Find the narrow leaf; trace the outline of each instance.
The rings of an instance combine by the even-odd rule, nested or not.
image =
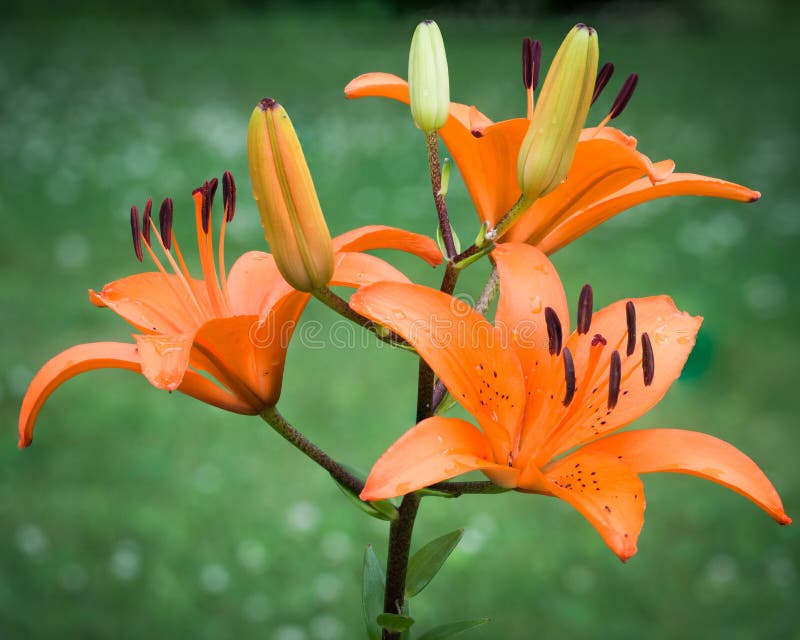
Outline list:
[[[414,618],[407,616],[389,613],[382,613],[377,616],[377,623],[382,627],[393,632],[402,632],[410,628],[415,622]]]
[[[473,628],[480,626],[489,622],[490,618],[478,618],[480,619],[466,620],[445,624],[432,629],[419,636],[418,640],[443,640],[453,637]]]
[[[359,497],[348,488],[334,479],[337,485],[344,495],[360,510],[370,516],[380,520],[388,521],[392,521],[398,518],[397,510],[393,504],[387,500],[383,500],[371,502],[362,501]]]
[[[371,545],[368,545],[365,552],[363,567],[363,590],[362,599],[364,618],[367,633],[370,640],[381,640],[382,634],[381,628],[376,620],[383,610],[383,605],[385,582],[383,571]]]
[[[464,530],[458,529],[433,540],[418,550],[409,561],[406,583],[406,597],[413,597],[422,591],[437,573],[463,536]]]

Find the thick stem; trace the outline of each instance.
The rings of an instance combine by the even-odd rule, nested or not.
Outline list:
[[[385,595],[384,600],[384,613],[402,614],[405,598],[405,590],[406,578],[413,528],[421,497],[412,492],[404,497],[399,508],[399,518],[391,523],[387,562]],[[384,629],[382,635],[383,640],[399,640],[401,634]]]
[[[330,473],[334,479],[357,495],[364,489],[364,483],[352,474],[294,428],[278,411],[274,406],[264,410],[260,415],[278,433],[290,443]]]
[[[418,372],[418,390],[416,420],[417,423],[433,415],[434,372],[424,359],[420,358]]]
[[[440,288],[441,291],[448,294],[452,294],[455,288],[460,272],[454,265],[452,262],[448,261],[446,265],[446,269],[442,281]]]
[[[433,195],[448,261],[455,257],[457,253],[450,224],[449,217],[444,197],[441,193],[441,167],[438,148],[438,133],[436,131],[426,134],[426,140],[431,181]]]

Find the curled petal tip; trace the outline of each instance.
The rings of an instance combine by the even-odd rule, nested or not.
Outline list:
[[[782,526],[787,526],[792,524],[792,519],[785,513],[783,513],[774,519]]]
[[[276,100],[269,98],[265,98],[259,101],[258,106],[262,111],[265,111],[273,109],[279,106]]]
[[[757,191],[753,191],[751,194],[749,201],[750,203],[758,201],[761,197],[761,193]]]
[[[18,448],[20,449],[24,449],[30,446],[32,442],[32,438],[27,436],[23,436],[25,437],[20,437],[18,441]],[[788,521],[791,522],[791,520]],[[787,524],[789,523],[784,523]]]

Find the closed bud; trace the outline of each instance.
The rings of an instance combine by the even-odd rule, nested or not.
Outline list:
[[[297,290],[309,292],[326,286],[332,277],[334,268],[332,242],[300,143],[287,113],[283,107],[273,100],[264,98],[253,111],[248,130],[248,158],[253,191],[266,237],[278,267],[285,280]]]
[[[590,106],[596,80],[599,52],[596,30],[579,23],[567,35],[558,51],[548,72],[518,157],[518,182],[525,198],[530,201],[547,194],[562,182],[571,166],[578,140]]]
[[[441,33],[437,24],[429,19],[419,24],[414,32],[410,48],[408,78],[411,112],[416,126],[426,133],[430,133],[442,127],[448,119],[450,102],[449,91],[449,79],[446,55]]]

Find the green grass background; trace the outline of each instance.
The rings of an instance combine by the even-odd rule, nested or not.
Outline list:
[[[358,638],[362,632],[358,575],[364,546],[371,542],[383,556],[388,527],[353,510],[326,476],[254,418],[235,417],[176,394],[161,393],[130,372],[104,371],[79,376],[58,390],[42,411],[33,448],[16,451],[16,418],[27,382],[48,358],[75,343],[128,338],[125,322],[89,303],[86,290],[140,270],[129,245],[129,205],[172,195],[176,203],[175,227],[185,247],[192,247],[191,188],[228,168],[238,177],[240,207],[227,239],[228,258],[264,245],[245,167],[245,128],[256,100],[271,95],[286,105],[299,132],[332,232],[372,223],[388,223],[429,234],[435,226],[421,136],[399,104],[376,100],[344,101],[342,87],[365,70],[404,73],[408,40],[419,15],[395,15],[374,4],[356,15],[330,9],[289,15],[272,11],[185,12],[179,17],[17,17],[0,25],[0,425],[0,639],[189,637],[315,640]],[[548,60],[564,32],[580,18],[599,28],[602,60],[614,60],[620,75],[589,118],[598,121],[625,73],[638,71],[641,86],[619,123],[654,160],[673,158],[681,169],[743,182],[765,193],[754,206],[692,198],[659,201],[628,212],[555,255],[571,299],[585,281],[593,283],[598,306],[622,297],[669,293],[681,307],[707,318],[685,376],[639,425],[695,428],[725,438],[752,456],[775,482],[790,515],[798,515],[800,480],[797,463],[798,261],[798,50],[789,26],[798,17],[779,4],[706,2],[518,18],[435,13],[447,42],[453,100],[476,104],[494,120],[522,114],[525,102],[519,80],[519,40],[526,35],[540,37]],[[746,500],[713,484],[681,475],[646,477],[648,509],[637,556],[622,566],[585,520],[564,503],[515,493],[424,501],[417,524],[418,542],[463,525],[466,540],[413,608],[418,628],[465,617],[490,616],[493,623],[471,634],[475,638],[798,638],[798,527],[780,528]],[[320,350],[292,344],[280,409],[333,456],[365,468],[413,422],[416,366],[411,356],[375,346]],[[477,224],[462,182],[454,175],[448,202],[461,237],[472,237]],[[413,277],[432,284],[437,276],[415,260],[386,254]],[[313,303],[305,317],[329,323],[336,318]],[[475,294],[485,273],[478,268],[461,289]]]

